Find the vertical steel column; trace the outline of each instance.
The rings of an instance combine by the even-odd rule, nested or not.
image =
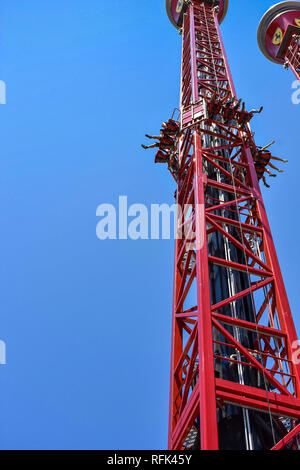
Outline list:
[[[207,179],[203,171],[203,163],[201,147],[201,138],[200,131],[196,130],[194,137],[195,173],[194,189],[195,193],[196,256],[197,286],[198,322],[199,377],[200,440],[201,439],[201,449],[213,450],[218,449],[218,435],[216,403],[215,378],[213,352],[213,342],[211,316],[210,310],[211,302],[210,293],[209,270],[206,230],[205,203],[205,187]]]

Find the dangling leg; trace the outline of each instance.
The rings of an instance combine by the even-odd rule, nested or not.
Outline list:
[[[278,157],[272,156],[271,155],[271,160],[274,160],[279,161],[284,163],[288,163],[288,160],[282,159]]]
[[[267,146],[261,147],[262,152],[263,151],[266,150],[271,146],[277,142],[273,140],[273,141],[266,145]]]
[[[264,185],[268,188],[269,188],[271,187],[267,184],[265,176],[262,176],[262,178]]]
[[[260,114],[263,110],[263,106],[262,106],[258,109],[254,109],[250,111],[250,114]]]
[[[269,161],[268,166],[269,166],[273,169],[281,173],[283,173],[283,170],[281,170],[276,167],[270,162]]]
[[[149,139],[153,139],[158,140],[162,137],[160,136],[152,136],[148,134],[145,134],[145,136]]]
[[[142,148],[146,149],[150,149],[159,147],[159,143],[157,141],[156,143],[151,145],[147,146],[143,144],[142,143]]]
[[[271,173],[271,171],[267,168],[265,168],[265,170],[268,174],[270,177],[277,177],[277,175]]]

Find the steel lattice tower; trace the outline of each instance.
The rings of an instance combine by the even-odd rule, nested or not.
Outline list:
[[[300,80],[300,1],[284,1],[273,6],[266,12],[261,21],[258,30],[258,43],[261,50],[265,56],[272,62],[283,65],[287,68],[291,68],[297,79]]]
[[[177,225],[184,235],[176,240],[173,309],[169,436],[169,449],[266,449],[299,448],[300,422],[300,366],[295,359],[295,352],[298,345],[296,333],[252,156],[257,149],[248,123],[242,127],[236,123],[242,119],[242,111],[231,121],[209,116],[214,102],[236,95],[219,27],[227,12],[228,0],[167,0],[167,10],[170,21],[182,32],[182,54],[180,102],[180,137],[176,150],[179,166],[177,174],[177,203],[186,210],[178,212]],[[225,115],[228,111],[223,104],[219,116]]]

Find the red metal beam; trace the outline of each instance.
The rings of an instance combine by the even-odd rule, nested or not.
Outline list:
[[[285,447],[296,437],[300,436],[300,424],[299,424],[291,431],[279,442],[270,450],[281,450]]]
[[[216,379],[216,397],[225,403],[235,404],[240,406],[267,412],[271,411],[272,414],[284,417],[292,417],[300,420],[300,400],[299,400],[271,392],[267,392],[263,390],[227,381],[220,379]]]

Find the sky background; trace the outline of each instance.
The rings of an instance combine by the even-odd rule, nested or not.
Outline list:
[[[167,441],[173,262],[173,241],[101,241],[96,238],[96,207],[102,203],[117,203],[119,195],[127,195],[129,204],[173,203],[174,183],[163,165],[153,165],[153,152],[140,149],[146,132],[155,133],[178,105],[181,49],[180,37],[167,18],[164,0],[54,0],[50,2],[9,0],[0,2],[0,78],[7,83],[7,104],[0,106],[1,121],[0,168],[1,241],[0,338],[7,343],[7,365],[0,365],[0,449],[166,449]],[[283,175],[272,181],[272,190],[262,189],[298,333],[300,332],[299,243],[297,236],[299,225],[297,204],[300,164],[296,149],[300,147],[299,120],[300,107],[291,102],[293,74],[264,59],[257,46],[256,31],[260,18],[273,2],[264,0],[230,0],[228,15],[221,28],[237,90],[250,109],[264,104],[264,113],[253,120],[257,145],[265,145],[275,138],[274,154],[290,159]]]

